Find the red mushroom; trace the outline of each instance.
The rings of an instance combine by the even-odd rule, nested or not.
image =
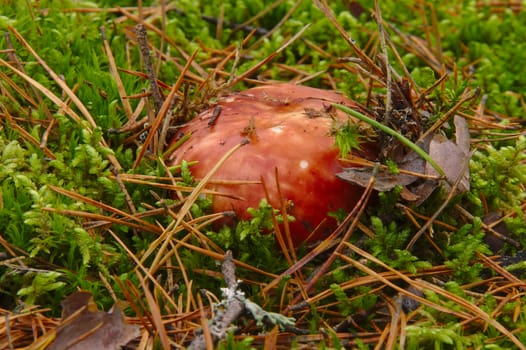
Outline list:
[[[326,215],[330,212],[340,209],[351,210],[361,196],[363,189],[337,178],[336,174],[342,171],[338,149],[331,131],[337,121],[345,121],[350,117],[331,107],[331,103],[339,103],[366,113],[357,103],[335,92],[288,84],[276,84],[253,88],[246,91],[221,98],[215,106],[203,112],[180,131],[185,134],[191,133],[191,137],[170,156],[170,163],[177,164],[183,160],[199,162],[190,168],[196,179],[205,176],[225,153],[244,140],[250,142],[237,150],[220,168],[211,179],[216,180],[264,181],[269,193],[269,203],[276,208],[281,207],[276,187],[275,168],[278,170],[282,199],[293,203],[289,212],[296,220],[290,223],[291,236],[295,245],[301,244],[309,237],[309,241],[321,240],[336,227],[336,220]],[[238,200],[225,196],[214,196],[213,201],[213,211],[233,211],[241,218],[247,218],[246,208],[256,207],[265,194],[262,184],[219,184],[209,183],[209,188],[242,198]]]

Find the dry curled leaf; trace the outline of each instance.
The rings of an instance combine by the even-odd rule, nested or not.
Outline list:
[[[470,138],[467,123],[461,116],[455,115],[454,120],[456,130],[455,143],[441,134],[437,133],[432,136],[430,141],[423,140],[419,146],[428,150],[429,156],[445,171],[447,183],[454,183],[461,175],[462,178],[457,189],[460,192],[468,191],[470,178],[468,163],[470,158],[469,153]],[[415,201],[421,203],[439,186],[439,182],[431,179],[416,183],[420,177],[412,174],[423,174],[422,178],[433,176],[439,177],[437,171],[413,151],[403,157],[397,164],[401,172],[397,174],[381,169],[376,175],[374,189],[378,191],[388,191],[397,186],[405,187],[401,197],[408,201]],[[366,187],[373,173],[373,168],[347,168],[336,176],[348,182]]]
[[[469,160],[469,144],[470,140],[469,131],[465,119],[459,115],[455,115],[454,120],[456,135],[455,143],[447,139],[442,134],[435,134],[430,143],[429,150],[429,154],[444,171],[449,182],[452,183],[462,176],[458,189],[461,193],[470,189],[469,182],[470,176],[469,169],[466,165]],[[431,175],[438,175],[435,169],[426,163],[426,174]]]
[[[375,190],[380,191],[388,191],[399,185],[404,186],[408,186],[417,180],[418,176],[407,174],[403,172],[396,174],[386,170],[379,170],[376,176],[374,187]],[[368,185],[370,177],[372,176],[374,169],[370,168],[347,168],[342,172],[337,174],[337,177],[352,183],[365,187]],[[418,156],[415,152],[410,152],[398,165],[398,169],[416,174],[424,172],[424,160]]]
[[[124,323],[124,317],[120,308],[115,306],[108,312],[98,311],[90,293],[86,292],[78,292],[69,296],[62,302],[63,310],[61,323],[57,329],[55,341],[50,345],[49,350],[70,350],[117,349],[139,336],[139,327]]]

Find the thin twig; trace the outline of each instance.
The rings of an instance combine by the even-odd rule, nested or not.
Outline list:
[[[150,86],[152,92],[152,96],[154,101],[155,111],[157,113],[159,112],[163,103],[163,99],[161,95],[155,72],[153,68],[148,42],[146,28],[140,23],[136,25],[136,39],[138,44],[140,48],[141,55],[144,61],[145,67],[147,73]]]
[[[137,211],[137,210],[129,193],[126,187],[120,177],[119,173],[115,168],[111,167],[111,169],[112,173],[122,192],[125,196],[125,200],[132,214],[135,215]]]
[[[216,312],[211,321],[205,325],[205,329],[209,332],[204,331],[194,339],[188,348],[193,350],[208,349],[210,345],[210,336],[216,341],[223,339],[226,335],[228,330],[233,322],[237,320],[245,312],[245,303],[243,299],[236,294],[238,289],[238,284],[235,272],[235,266],[233,256],[231,251],[226,251],[221,268],[226,285],[227,285],[225,294],[226,299],[223,303],[226,309]]]
[[[386,76],[386,80],[385,82],[387,87],[386,92],[386,100],[385,105],[384,118],[383,122],[387,125],[389,124],[391,111],[392,111],[392,73],[391,75],[392,68],[389,62],[389,59],[385,35],[386,37],[385,29],[383,25],[383,21],[379,4],[378,5],[378,0],[375,0],[375,15],[380,37],[380,44],[382,52],[383,63],[385,71]]]
[[[490,226],[486,224],[483,222],[481,222],[481,227],[490,234],[497,238],[510,244],[517,248],[520,248],[520,243],[507,236],[504,235],[498,232]],[[465,209],[458,204],[455,204],[455,209],[459,211],[462,215],[469,219],[473,221],[475,217]]]

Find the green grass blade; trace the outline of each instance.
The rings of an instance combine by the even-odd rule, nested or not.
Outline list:
[[[350,115],[357,118],[366,123],[381,130],[386,133],[398,139],[402,143],[414,151],[429,163],[441,176],[445,176],[445,172],[441,168],[424,150],[407,138],[394,130],[383,124],[375,120],[370,118],[359,112],[342,105],[338,104],[332,104],[337,108]]]

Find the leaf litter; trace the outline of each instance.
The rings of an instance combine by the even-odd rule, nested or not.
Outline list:
[[[114,349],[117,350],[139,336],[140,334],[140,328],[136,325],[131,325],[124,322],[124,316],[122,312],[122,307],[117,304],[108,312],[98,311],[90,293],[84,292],[77,292],[67,297],[62,303],[63,308],[61,321],[55,331],[56,335],[54,340],[47,349],[52,350],[60,350],[64,349],[79,350],[104,349],[110,350]]]
[[[433,167],[413,151],[404,156],[397,164],[398,173],[394,173],[385,167],[379,170],[375,175],[374,189],[383,192],[391,190],[398,186],[402,186],[406,191],[402,192],[402,197],[410,202],[414,202],[418,205],[424,202],[436,188],[442,185],[449,189],[450,183],[454,183],[460,176],[462,179],[457,189],[459,194],[469,190],[469,170],[468,165],[470,158],[470,138],[468,126],[463,117],[455,115],[454,120],[456,135],[455,143],[448,139],[442,134],[435,134],[423,149],[427,151],[445,173],[445,179],[440,180],[440,175]],[[359,167],[350,167],[336,175],[341,179],[361,186],[366,187],[375,169]],[[422,179],[424,183],[414,183]]]
[[[46,310],[30,308],[16,314],[6,310],[1,310],[5,315],[0,324],[8,331],[0,337],[2,349],[34,342],[33,347],[55,338],[55,348],[66,348],[71,345],[84,349],[106,345],[114,349],[135,338],[135,348],[146,349],[160,334],[164,347],[187,345],[194,341],[207,346],[225,336],[227,328],[244,317],[243,312],[235,312],[225,325],[218,339],[211,337],[209,319],[214,323],[213,307],[222,306],[228,312],[232,298],[239,300],[234,268],[251,270],[253,274],[273,279],[263,288],[262,298],[267,298],[285,276],[292,276],[285,290],[294,297],[280,310],[282,314],[266,312],[260,305],[241,298],[242,309],[249,309],[258,322],[268,318],[287,327],[289,332],[269,332],[265,335],[256,334],[261,328],[250,325],[243,329],[252,333],[255,341],[273,347],[287,347],[293,338],[297,345],[327,342],[327,330],[306,334],[300,329],[293,329],[289,315],[294,315],[298,326],[309,308],[314,307],[317,312],[331,312],[333,290],[327,289],[313,294],[310,288],[326,273],[334,273],[327,264],[315,272],[304,267],[322,255],[328,261],[338,258],[364,273],[361,277],[339,284],[343,291],[349,291],[361,286],[371,286],[379,294],[384,309],[391,313],[390,321],[377,317],[370,321],[375,331],[363,327],[353,319],[334,315],[329,326],[339,330],[337,340],[351,347],[357,339],[366,344],[385,344],[386,348],[394,348],[396,343],[404,344],[406,335],[403,328],[417,319],[420,305],[425,304],[436,310],[456,316],[468,326],[483,327],[492,326],[519,348],[525,348],[514,334],[516,330],[508,329],[472,302],[447,291],[436,277],[453,273],[448,267],[439,265],[413,273],[389,267],[370,254],[343,239],[337,246],[329,239],[315,247],[282,274],[278,275],[235,260],[230,254],[211,244],[199,230],[204,224],[218,217],[190,218],[189,209],[203,191],[204,185],[183,198],[181,209],[165,207],[164,212],[175,216],[174,225],[165,227],[160,225],[149,228],[159,234],[159,240],[151,250],[138,257],[120,242],[145,276],[140,289],[127,281],[119,286],[137,317],[124,317],[119,307],[109,312],[97,311],[88,292],[79,292],[64,299],[62,321],[43,316]],[[399,174],[392,172],[385,165],[371,164],[367,167],[347,169],[338,176],[348,181],[383,192],[402,185],[405,189],[401,197],[410,202],[423,203],[438,186],[444,185],[451,195],[469,190],[470,135],[466,119],[456,112],[460,104],[422,139],[423,130],[419,130],[410,137],[439,164],[447,176],[441,178],[436,170],[415,153],[395,144],[384,156],[395,159]],[[210,306],[204,307],[200,295],[188,294],[186,306],[167,292],[177,286],[161,285],[153,275],[155,271],[168,266],[166,256],[176,257],[183,248],[200,253],[229,267],[230,271],[214,275],[214,271],[203,271],[217,278],[225,280],[228,288],[221,301],[210,298]],[[357,65],[367,72],[366,76],[390,86],[386,105],[378,105],[378,115],[388,115],[393,111],[404,119],[414,116],[415,109],[407,100],[395,109],[392,100],[403,94],[385,54],[379,65],[359,48],[337,21],[325,1],[315,1],[358,55]],[[525,284],[498,266],[491,258],[481,255],[480,260],[495,273],[495,277],[479,282],[487,285],[484,293],[504,302],[526,288]],[[73,91],[57,78],[56,82],[75,103],[84,116],[79,115],[52,92],[37,83],[6,61],[1,61],[1,65],[9,68],[61,108],[80,124],[83,116],[88,120],[90,128],[95,127],[87,109],[75,97]],[[429,43],[424,40],[412,38],[404,43],[407,50],[418,54],[437,71],[442,69],[438,59],[428,47]],[[110,208],[112,215],[96,217],[98,221],[128,225],[142,221],[141,217]],[[361,212],[348,217],[331,239],[337,242],[340,235],[347,239],[358,226]],[[250,81],[249,76],[271,60],[283,47],[245,73],[227,83],[228,88],[238,81]],[[176,191],[187,190],[174,185],[174,178],[142,179],[153,187],[170,186]],[[201,239],[201,246],[189,242],[187,236],[177,240],[173,235],[186,229]],[[453,115],[456,140],[448,140],[442,128]],[[222,92],[213,81],[207,81],[212,87],[203,90],[202,102]],[[125,20],[140,22],[140,18],[125,9],[114,9]],[[422,291],[431,291],[443,297],[438,303],[422,297]],[[482,299],[483,295],[473,286],[465,286],[464,290]],[[160,127],[165,111],[148,127],[154,129]],[[192,80],[196,75],[181,66],[182,75]],[[342,325],[347,322],[363,332],[349,332]],[[137,179],[121,173],[121,181],[125,184]],[[427,226],[447,224],[435,221],[436,217],[426,219]],[[145,266],[147,256],[155,252],[154,264]],[[58,191],[84,201],[91,201],[62,189]],[[393,299],[389,288],[395,290],[405,298]],[[156,26],[149,23],[147,29],[164,35]],[[90,202],[101,210],[109,210],[102,203]],[[17,32],[13,32],[26,48],[30,47]],[[205,72],[185,53],[198,72]],[[449,300],[461,307],[454,309],[446,305]],[[195,79],[203,84],[208,78],[204,75]],[[355,258],[346,253],[349,249],[362,258]],[[404,310],[403,305],[409,303],[407,298],[416,302]],[[186,267],[181,263],[177,268],[184,274]],[[364,261],[375,262],[374,271]],[[41,61],[53,78],[57,76]],[[174,88],[170,96],[182,95]],[[395,77],[386,81],[386,71]],[[118,82],[118,73],[114,68],[112,74]],[[377,21],[383,21],[377,7]],[[185,277],[185,284],[190,287],[192,282]],[[407,289],[399,287],[398,283],[409,285]],[[394,45],[386,37],[385,45]],[[152,149],[151,154],[157,154],[160,149]],[[169,305],[161,310],[160,302]],[[128,115],[130,121],[135,121],[134,115]],[[32,332],[37,324],[40,332]],[[115,168],[120,165],[113,159]],[[391,138],[387,143],[396,144]],[[257,283],[246,280],[242,283]],[[127,108],[127,114],[134,112]],[[164,147],[154,143],[154,147]]]

